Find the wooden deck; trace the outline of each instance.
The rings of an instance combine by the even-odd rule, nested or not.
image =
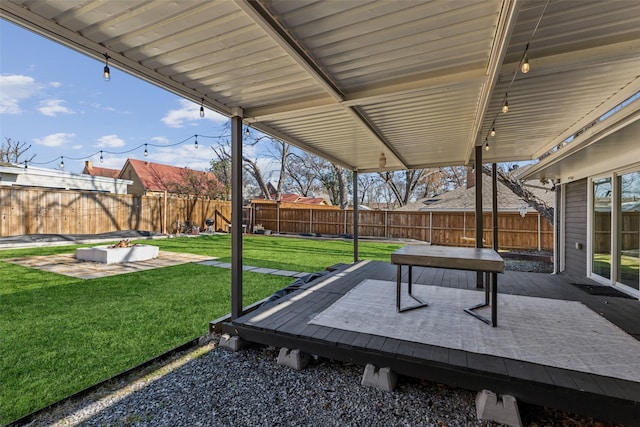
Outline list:
[[[488,389],[501,394],[509,394],[524,402],[570,411],[630,425],[640,425],[640,382],[626,380],[496,356],[396,339],[392,337],[369,334],[309,324],[309,320],[330,306],[358,284],[367,279],[396,281],[396,267],[386,262],[367,262],[345,267],[304,286],[299,290],[228,323],[223,324],[223,332],[239,336],[248,341],[279,347],[296,348],[311,354],[362,365],[371,364],[380,367],[389,367],[398,374],[432,381],[472,390]],[[499,276],[499,293],[530,296],[580,302],[601,315],[636,339],[640,341],[640,302],[636,300],[591,295],[569,283],[591,283],[586,279],[567,276],[507,271]],[[414,268],[413,283],[464,289],[476,289],[476,272],[425,268]],[[637,358],[638,354],[628,354],[629,359]]]

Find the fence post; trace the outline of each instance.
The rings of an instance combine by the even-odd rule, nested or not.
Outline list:
[[[538,235],[537,233],[538,243],[538,251],[541,251],[541,216],[539,212],[538,214],[537,229]]]
[[[280,202],[279,200],[277,201],[276,202],[277,220],[277,234],[280,234]]]
[[[429,243],[432,243],[432,227],[433,229],[432,222],[432,211],[430,211],[429,214]]]
[[[387,238],[389,237],[388,232],[388,210],[385,210],[384,225],[384,237]]]
[[[309,219],[310,225],[309,233],[313,233],[313,219],[312,221],[313,212],[312,208],[309,209],[310,217]]]
[[[344,230],[343,234],[347,235],[347,210],[346,208],[342,211],[344,211]]]

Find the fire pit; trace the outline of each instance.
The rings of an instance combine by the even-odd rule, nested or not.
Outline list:
[[[81,248],[77,249],[75,255],[78,260],[98,262],[108,264],[142,261],[158,257],[159,251],[159,247],[149,245],[133,244],[128,240],[122,240],[117,244],[109,246],[100,246],[88,248]]]

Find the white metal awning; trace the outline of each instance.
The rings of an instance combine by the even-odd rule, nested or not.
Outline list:
[[[488,141],[491,149],[483,153],[484,162],[534,160],[640,89],[640,1],[477,0],[395,1],[352,0],[346,1],[149,0],[136,2],[93,0],[69,1],[3,0],[0,4],[0,16],[102,61],[109,54],[111,65],[157,85],[228,116],[241,115],[246,124],[360,173],[379,169],[380,153],[386,154],[385,169],[402,169],[467,163],[473,159],[474,147]],[[527,43],[531,70],[527,75],[517,71]],[[506,115],[499,112],[507,93],[510,110]],[[488,136],[492,126],[496,128],[496,137]]]

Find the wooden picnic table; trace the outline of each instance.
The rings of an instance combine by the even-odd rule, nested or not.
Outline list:
[[[494,327],[497,327],[497,273],[504,273],[504,260],[496,251],[490,248],[468,248],[411,244],[401,248],[391,254],[391,262],[397,265],[396,307],[398,312],[402,312],[428,306],[427,302],[421,300],[412,295],[412,267],[416,266],[485,272],[490,274],[491,280],[485,287],[485,302],[464,310],[468,313]],[[408,266],[408,294],[419,304],[404,308],[401,307],[401,269],[403,265]],[[475,312],[474,310],[491,305],[491,321]],[[491,288],[491,302],[490,297],[489,288]]]

